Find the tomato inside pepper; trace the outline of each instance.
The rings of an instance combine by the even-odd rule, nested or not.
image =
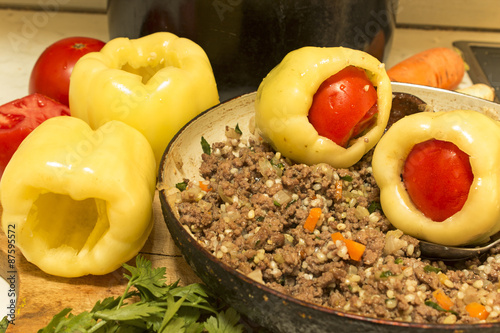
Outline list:
[[[372,125],[378,112],[377,107],[377,93],[375,88],[368,78],[364,70],[353,66],[348,66],[337,73],[331,76],[321,84],[314,96],[308,115],[309,122],[313,125],[320,135],[328,138],[341,146],[346,147],[350,139],[357,136]]]
[[[407,191],[413,203],[425,216],[437,222],[441,222],[460,211],[465,203],[474,177],[472,171],[468,155],[451,142],[432,139],[416,144],[412,149],[405,162],[402,176]]]

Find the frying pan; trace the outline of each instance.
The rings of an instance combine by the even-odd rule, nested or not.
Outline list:
[[[230,305],[256,323],[274,332],[336,332],[412,332],[500,332],[500,323],[464,324],[427,324],[392,321],[365,317],[308,303],[276,291],[248,277],[218,260],[193,238],[179,221],[175,205],[169,201],[169,190],[186,178],[193,180],[200,179],[199,170],[202,152],[200,141],[202,136],[209,142],[224,141],[224,126],[239,126],[243,133],[243,140],[252,131],[253,125],[254,104],[256,92],[231,99],[208,110],[198,116],[181,129],[171,141],[162,158],[159,174],[159,187],[160,199],[165,221],[174,241],[188,262],[203,282]],[[413,95],[421,99],[437,111],[442,111],[465,108],[487,113],[500,113],[500,105],[458,93],[438,89],[406,84],[392,83],[393,92],[400,92]]]

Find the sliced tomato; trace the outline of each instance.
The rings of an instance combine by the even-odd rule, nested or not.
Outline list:
[[[348,144],[349,140],[357,136],[372,125],[378,111],[376,103],[377,101],[377,93],[375,88],[368,78],[364,70],[353,66],[349,66],[331,76],[321,84],[314,96],[308,115],[309,122],[313,125],[320,135],[328,138],[338,144],[344,147]]]
[[[70,115],[70,111],[68,107],[41,94],[35,93],[0,106],[0,178],[9,161],[12,156],[26,136],[35,128],[45,120],[57,116],[66,116]]]
[[[403,172],[403,182],[412,201],[423,214],[434,221],[441,222],[450,217],[461,210],[466,201],[474,178],[468,155],[451,142],[432,139],[415,145],[412,149],[405,162]]]

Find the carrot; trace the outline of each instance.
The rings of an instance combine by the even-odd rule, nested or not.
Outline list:
[[[347,251],[349,255],[352,260],[359,261],[361,258],[366,248],[366,246],[362,244],[355,241],[349,239],[345,239],[341,233],[337,232],[331,235],[333,241],[335,242],[338,240],[340,240],[344,242],[347,248]]]
[[[454,304],[450,297],[445,294],[441,289],[437,289],[432,293],[438,305],[442,307],[442,308],[449,311]]]
[[[311,209],[307,218],[304,224],[304,228],[312,232],[313,232],[319,219],[320,218],[322,213],[321,208],[317,207]]]
[[[486,319],[489,315],[488,311],[486,311],[486,307],[481,304],[476,302],[473,302],[466,305],[466,310],[472,318],[473,317],[483,320]]]
[[[331,235],[332,240],[335,242],[338,240],[342,241],[346,240],[345,239],[341,233],[339,232],[335,232],[335,233]]]
[[[362,244],[349,239],[345,239],[344,241],[348,250],[348,253],[351,259],[358,261],[360,260],[366,248],[366,246]]]
[[[208,192],[212,189],[209,187],[209,183],[204,181],[199,181],[199,186],[201,189],[202,190],[206,192]]]
[[[387,70],[387,74],[392,81],[417,84],[446,89],[453,89],[457,88],[464,76],[466,66],[460,54],[453,49],[444,47],[436,47],[416,54],[404,60]]]

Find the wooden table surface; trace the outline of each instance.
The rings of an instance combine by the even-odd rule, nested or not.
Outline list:
[[[53,316],[65,308],[72,308],[74,314],[91,310],[96,302],[110,296],[118,296],[122,294],[127,282],[123,275],[126,271],[122,268],[109,274],[101,276],[86,276],[78,278],[64,278],[48,275],[26,260],[17,248],[16,255],[16,266],[19,283],[17,308],[15,321],[7,329],[7,333],[33,333],[46,326]],[[166,267],[167,284],[180,280],[179,284],[184,285],[201,281],[183,258],[179,250],[174,244],[163,219],[158,195],[156,195],[154,203],[154,225],[151,235],[140,253],[153,262],[153,267]],[[8,244],[6,235],[0,231],[0,259],[3,265],[7,260],[7,248]],[[135,258],[128,263],[135,266]]]

